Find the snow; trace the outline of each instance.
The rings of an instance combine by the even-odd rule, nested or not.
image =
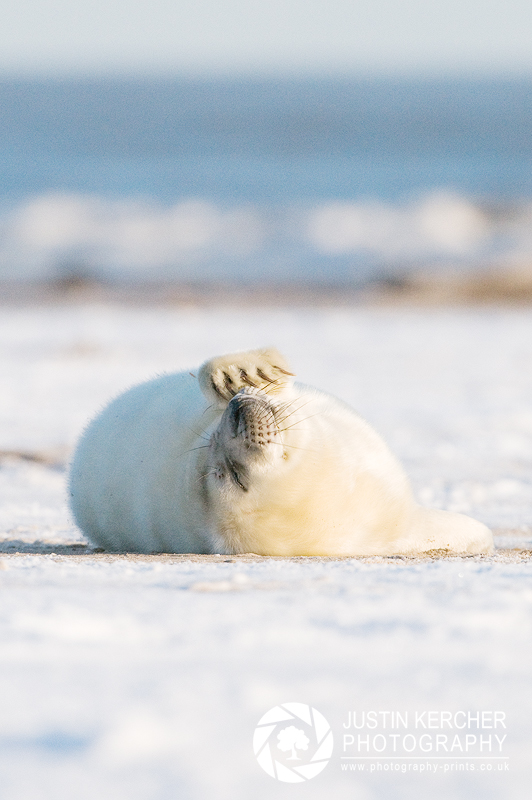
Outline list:
[[[131,308],[105,305],[2,308],[0,316],[0,361],[3,389],[0,405],[0,629],[3,699],[0,709],[0,784],[6,800],[225,798],[384,798],[524,798],[530,781],[532,588],[530,552],[532,531],[532,313],[527,310],[346,308],[269,309]],[[301,381],[328,388],[358,409],[383,435],[406,466],[420,502],[473,514],[496,530],[496,555],[466,558],[273,559],[250,556],[117,556],[93,551],[73,525],[64,500],[65,461],[85,423],[108,399],[132,384],[166,371],[195,367],[213,354],[273,343],[285,353]],[[482,771],[477,759],[474,770],[425,772],[341,770],[343,724],[351,710],[503,711],[506,715],[508,771]],[[252,745],[254,728],[268,709],[285,702],[307,703],[318,709],[332,726],[336,746],[329,766],[302,788],[275,781],[256,763]]]

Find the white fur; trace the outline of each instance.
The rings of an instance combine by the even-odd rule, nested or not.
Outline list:
[[[350,408],[328,394],[293,382],[285,361],[276,350],[263,350],[215,358],[200,368],[199,380],[187,372],[169,375],[138,386],[118,397],[89,425],[75,453],[70,476],[71,505],[77,524],[94,543],[114,551],[220,553],[252,552],[267,555],[370,555],[411,554],[436,550],[473,553],[491,552],[493,545],[491,533],[483,524],[463,515],[424,509],[414,503],[406,474],[376,432]]]

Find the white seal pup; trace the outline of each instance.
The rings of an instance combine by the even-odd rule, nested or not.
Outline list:
[[[202,365],[197,378],[186,372],[161,377],[138,386],[119,396],[88,426],[75,452],[70,475],[71,506],[77,524],[93,543],[113,551],[193,553],[252,553],[280,556],[334,556],[412,554],[436,550],[466,553],[491,553],[493,545],[491,532],[481,523],[461,514],[425,509],[416,505],[404,470],[375,431],[346,404],[319,390],[297,384],[284,358],[274,348],[216,357]]]

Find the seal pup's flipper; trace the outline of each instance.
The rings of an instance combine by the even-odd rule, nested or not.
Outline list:
[[[200,369],[198,378],[200,387],[206,397],[211,401],[223,407],[243,388],[253,387],[272,395],[281,392],[291,384],[293,375],[284,357],[274,347],[215,357],[204,363]]]

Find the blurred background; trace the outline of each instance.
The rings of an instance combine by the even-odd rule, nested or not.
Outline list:
[[[526,0],[444,0],[436,5],[414,0],[133,0],[108,3],[103,0],[4,0],[0,40],[0,271],[4,297],[39,286],[70,293],[106,286],[174,287],[174,298],[195,286],[207,296],[210,288],[313,287],[317,293],[379,285],[392,292],[429,292],[437,285],[471,299],[498,296],[526,299],[532,292],[532,8]]]

